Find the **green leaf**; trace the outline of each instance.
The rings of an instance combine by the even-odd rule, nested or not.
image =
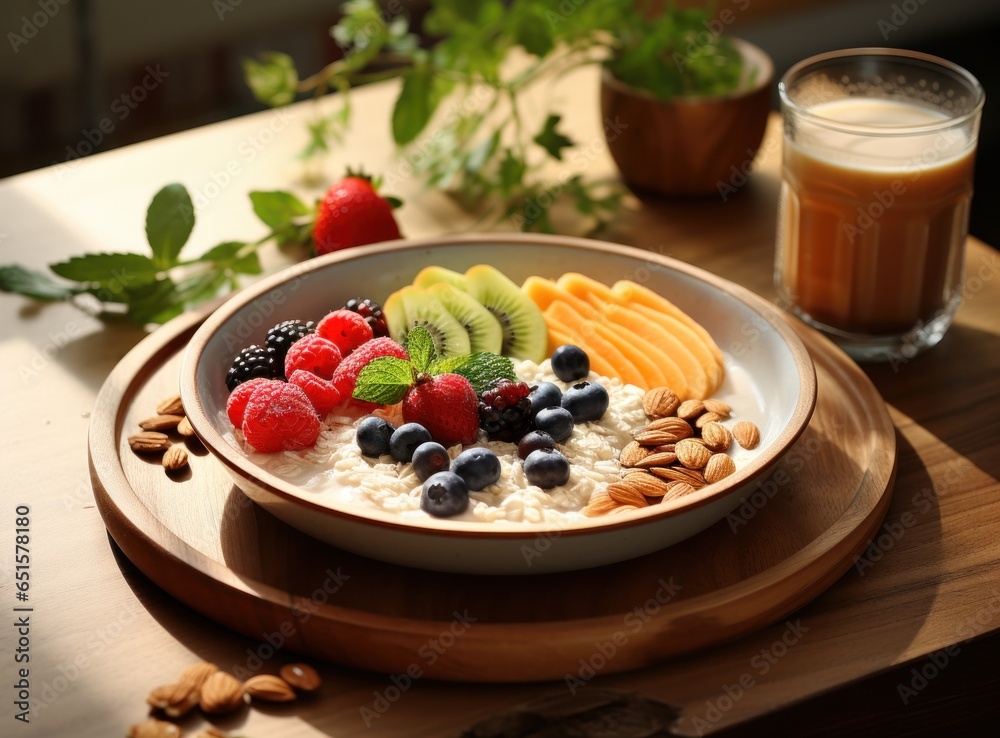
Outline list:
[[[150,258],[144,255],[127,253],[91,253],[72,257],[67,261],[50,265],[50,269],[56,274],[64,278],[83,283],[96,284],[115,292],[120,292],[126,288],[150,283],[155,279],[159,270]]]
[[[293,194],[285,191],[251,191],[250,196],[254,211],[261,221],[273,229],[279,229],[292,223],[294,218],[308,215],[312,212],[309,207]]]
[[[240,251],[245,248],[248,244],[244,242],[225,242],[217,245],[201,256],[197,261],[213,263],[221,269],[227,269],[237,274],[257,275],[262,273],[262,269],[257,251],[253,251],[240,255]]]
[[[477,394],[481,394],[494,382],[503,378],[514,381],[517,379],[512,359],[488,352],[480,352],[470,356],[448,357],[431,365],[429,372],[434,375],[448,373],[458,374],[465,377],[469,380]]]
[[[433,338],[428,330],[421,326],[416,326],[407,333],[405,345],[415,370],[419,372],[426,372],[435,356],[435,350]]]
[[[539,57],[543,57],[550,53],[554,46],[551,30],[552,26],[545,17],[544,11],[525,3],[519,3],[515,11],[523,8],[523,12],[516,15],[514,19],[514,35],[517,43],[530,53]]]
[[[42,272],[26,269],[17,265],[0,266],[0,291],[19,294],[42,300],[63,300],[81,292],[81,288],[61,285]]]
[[[405,395],[407,390],[414,382],[414,369],[410,361],[393,357],[381,357],[373,360],[366,365],[359,374],[353,394],[353,398],[384,405],[391,405],[400,402]]]
[[[481,142],[471,150],[465,162],[465,168],[467,172],[474,173],[479,172],[491,158],[495,152],[499,144],[500,138],[500,129],[498,128],[493,134]]]
[[[554,158],[558,160],[562,159],[562,149],[573,146],[574,142],[564,135],[555,130],[561,119],[561,115],[550,114],[546,120],[541,131],[533,140],[550,154]]]
[[[392,127],[393,139],[397,144],[404,145],[414,140],[427,125],[441,100],[451,90],[451,83],[437,75],[431,66],[424,64],[413,69],[404,75],[402,89],[392,112]]]
[[[188,239],[193,228],[195,220],[193,203],[186,188],[180,184],[171,184],[164,187],[155,195],[148,208],[146,218],[146,236],[153,253],[153,262],[158,269],[167,269],[176,264],[181,250]]]
[[[246,81],[256,99],[260,102],[271,107],[286,105],[294,100],[298,83],[298,75],[294,62],[289,55],[277,52],[267,52],[260,55],[261,63],[251,59],[243,59],[244,74]]]
[[[523,160],[515,156],[511,150],[507,149],[498,170],[500,188],[503,194],[507,194],[520,185],[526,172],[526,165]]]
[[[132,321],[141,325],[149,323],[163,323],[182,313],[184,309],[184,304],[179,298],[176,286],[171,277],[165,276],[148,285],[126,289],[125,293],[129,316]]]

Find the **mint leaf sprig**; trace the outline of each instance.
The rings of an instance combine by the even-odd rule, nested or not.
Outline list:
[[[190,195],[182,184],[171,184],[162,188],[153,198],[147,210],[145,226],[148,253],[88,253],[48,265],[52,274],[67,281],[60,281],[45,273],[14,265],[0,266],[0,290],[47,301],[71,300],[84,294],[97,301],[99,314],[123,312],[137,324],[163,323],[199,303],[215,297],[226,287],[237,289],[241,275],[259,275],[262,271],[258,249],[272,239],[279,245],[308,242],[312,233],[314,210],[290,193],[281,191],[249,193],[255,215],[271,230],[264,237],[254,242],[232,241],[220,243],[196,258],[183,261],[182,252],[195,226],[195,211]]]
[[[406,346],[410,360],[393,357],[379,357],[368,363],[359,374],[352,397],[381,405],[393,405],[403,400],[407,392],[412,386],[433,376],[448,373],[458,374],[468,379],[476,393],[480,394],[499,379],[517,380],[513,364],[510,358],[487,352],[481,352],[471,355],[436,358],[432,336],[425,328],[418,326],[412,329],[407,336]]]

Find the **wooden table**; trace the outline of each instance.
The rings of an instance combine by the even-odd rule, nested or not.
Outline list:
[[[945,341],[927,355],[893,366],[866,369],[891,407],[900,447],[896,493],[883,535],[861,565],[792,618],[802,635],[765,669],[759,655],[783,637],[783,623],[719,649],[636,672],[597,678],[585,688],[630,690],[681,707],[675,734],[692,735],[755,720],[737,734],[781,733],[829,735],[849,727],[854,735],[907,721],[926,726],[968,717],[948,710],[974,700],[980,717],[997,708],[968,671],[997,653],[996,638],[966,643],[1000,629],[1000,484],[1000,261],[994,250],[970,238],[964,303]],[[145,717],[144,695],[199,658],[230,668],[244,664],[260,644],[232,634],[172,600],[135,570],[108,539],[91,493],[86,460],[87,414],[106,375],[144,332],[123,322],[102,323],[65,304],[42,306],[16,296],[0,295],[3,462],[3,607],[12,608],[14,509],[22,503],[31,508],[31,724],[17,735],[114,736]],[[223,240],[257,238],[262,230],[250,211],[248,190],[296,187],[302,166],[292,157],[304,142],[305,106],[260,113],[0,182],[0,258],[34,267],[86,250],[126,250],[142,248],[144,209],[155,191],[167,182],[182,181],[201,201],[191,248],[195,253]],[[483,685],[418,682],[367,728],[360,713],[392,684],[386,676],[326,666],[323,698],[290,707],[250,711],[231,725],[249,736],[454,736],[478,721],[544,694],[567,694],[565,684]],[[627,200],[622,216],[600,236],[684,259],[770,296],[781,130],[775,117],[748,187],[728,202]],[[356,93],[355,131],[326,167],[331,176],[351,162],[386,175],[391,189],[408,201],[399,218],[409,237],[464,229],[472,221],[442,195],[421,192],[414,178],[406,177],[389,142],[389,112],[396,88],[389,83]],[[577,140],[593,147],[586,174],[598,177],[613,171],[600,137],[594,73],[586,71],[567,79],[554,93]],[[12,735],[15,632],[3,628],[0,732]],[[267,266],[279,267],[283,258],[272,252]]]

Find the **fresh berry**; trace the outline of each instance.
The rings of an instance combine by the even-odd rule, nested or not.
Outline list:
[[[345,358],[359,346],[373,339],[373,330],[363,317],[357,313],[349,310],[342,309],[331,312],[321,319],[316,328],[316,333],[326,339],[336,344]]]
[[[413,453],[412,460],[413,469],[418,478],[423,482],[436,473],[449,470],[450,460],[447,449],[438,443],[432,441],[424,443],[417,447]]]
[[[553,353],[551,359],[551,367],[554,374],[561,380],[565,382],[570,382],[586,377],[590,371],[590,360],[585,351],[576,345],[561,345]]]
[[[226,385],[231,392],[240,384],[254,378],[261,378],[268,379],[283,378],[283,366],[277,357],[277,353],[272,349],[252,345],[242,349],[234,360],[232,365],[227,374]]]
[[[286,320],[274,326],[267,332],[266,347],[274,350],[279,360],[283,363],[289,347],[298,340],[313,332],[315,325],[312,321],[304,322],[300,320]]]
[[[296,342],[288,349],[284,364],[285,376],[290,378],[294,372],[301,370],[312,373],[324,379],[331,379],[342,360],[342,353],[336,344],[314,333],[306,336]]]
[[[227,414],[230,421],[234,427],[241,428],[247,404],[255,389],[261,385],[271,383],[280,384],[279,380],[256,378],[245,382],[237,386],[232,392],[227,401]]]
[[[560,406],[562,391],[558,386],[550,382],[541,382],[531,387],[528,397],[531,402],[531,417],[533,418],[543,409],[550,407],[556,407]]]
[[[536,430],[528,433],[519,441],[517,449],[518,456],[523,460],[534,451],[540,449],[555,449],[556,443],[552,436],[545,432]]]
[[[352,176],[350,172],[348,176],[331,186],[319,205],[313,232],[313,238],[317,255],[321,255],[349,247],[401,238],[399,228],[393,216],[391,204],[377,193],[370,179],[360,176]]]
[[[572,434],[574,426],[574,418],[570,412],[562,407],[552,407],[541,410],[535,417],[534,422],[537,429],[548,434],[558,443],[566,441]]]
[[[348,300],[343,309],[355,312],[365,319],[365,320],[371,328],[375,337],[381,337],[390,335],[381,305],[370,299],[357,297]]]
[[[424,375],[407,391],[402,404],[403,419],[409,422],[417,422],[427,428],[434,440],[448,447],[458,444],[467,445],[477,442],[479,426],[478,399],[469,379],[456,374],[446,373],[433,376]]]
[[[297,386],[289,383],[281,383],[277,389],[267,385],[256,388],[247,404],[242,425],[245,441],[256,450],[262,452],[272,452],[303,449],[313,445],[320,432],[320,424],[315,411],[305,392]]]
[[[334,374],[333,381],[342,397],[346,399],[352,397],[358,376],[363,368],[373,359],[384,356],[391,356],[402,359],[409,359],[408,354],[402,346],[389,338],[379,338],[368,342],[354,351],[344,359]],[[359,403],[363,406],[374,407],[372,403]]]
[[[407,422],[395,430],[390,436],[389,445],[390,452],[397,461],[404,462],[410,462],[417,447],[432,440],[431,434],[424,426],[414,422]]]
[[[449,517],[462,513],[467,509],[469,502],[468,490],[465,483],[460,476],[450,471],[443,471],[433,475],[426,480],[423,485],[420,504],[421,509],[425,512],[436,517]]]
[[[309,398],[315,410],[321,417],[326,415],[343,402],[339,392],[330,380],[321,377],[309,371],[298,369],[290,375],[288,381],[302,389]]]
[[[524,472],[529,483],[544,489],[548,489],[566,484],[569,480],[570,474],[570,465],[568,459],[561,453],[553,449],[539,449],[531,453],[524,461]]]
[[[528,396],[530,391],[528,385],[522,382],[514,382],[507,379],[501,379],[481,395],[478,405],[479,423],[491,439],[517,443],[531,428],[531,402]]]
[[[561,402],[561,406],[572,414],[575,423],[579,423],[587,421],[598,420],[603,416],[609,405],[609,397],[605,388],[597,382],[582,381],[572,385],[564,392]]]
[[[376,458],[386,454],[390,453],[390,439],[395,429],[389,422],[382,418],[375,416],[371,416],[364,419],[358,426],[356,437],[357,443],[363,455]]]
[[[468,489],[478,491],[497,481],[501,473],[501,464],[496,455],[488,449],[476,447],[465,450],[452,462],[451,470],[463,479]]]

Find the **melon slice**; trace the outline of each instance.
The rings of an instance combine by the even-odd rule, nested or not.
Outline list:
[[[646,388],[646,379],[640,371],[622,352],[619,347],[594,330],[586,330],[586,321],[565,302],[557,301],[552,303],[545,312],[546,316],[564,325],[573,332],[577,339],[577,344],[586,351],[591,359],[591,369],[595,368],[593,357],[599,356],[614,368],[607,376],[617,376],[624,382]]]

